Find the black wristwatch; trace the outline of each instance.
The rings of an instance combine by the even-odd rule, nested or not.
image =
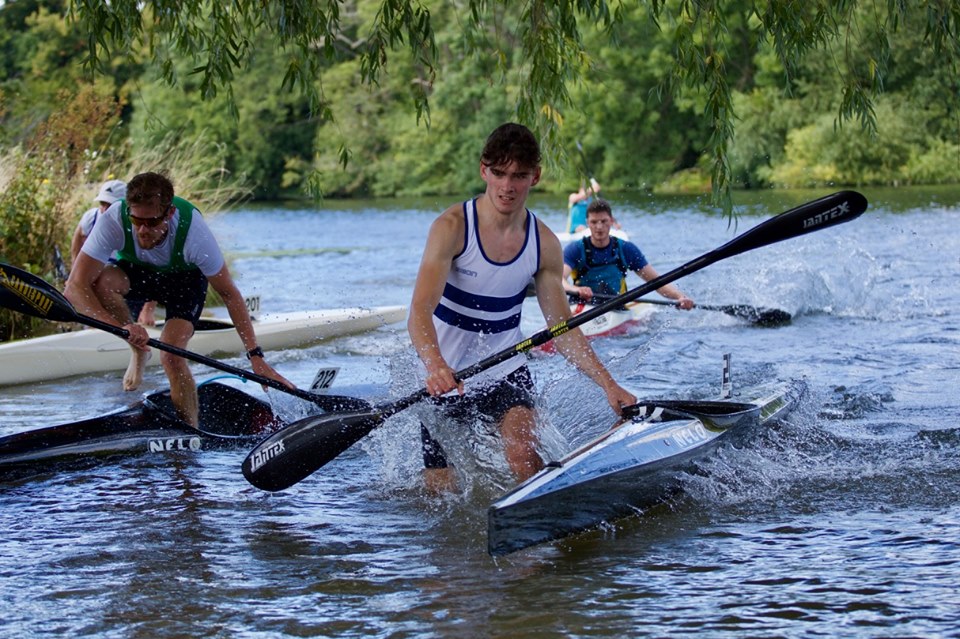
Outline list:
[[[254,357],[259,357],[264,358],[264,353],[263,349],[259,346],[258,346],[246,352],[246,356],[248,360]]]

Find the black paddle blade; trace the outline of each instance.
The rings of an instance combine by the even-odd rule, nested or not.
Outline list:
[[[735,304],[722,307],[722,310],[729,315],[742,319],[763,327],[773,327],[785,325],[790,323],[792,319],[791,314],[780,309],[771,309],[739,304]]]
[[[0,264],[0,306],[21,313],[46,320],[68,322],[76,321],[76,312],[68,300],[50,284],[41,278],[21,269],[5,264]]]
[[[755,323],[761,326],[768,327],[772,327],[781,326],[789,324],[792,320],[791,314],[780,309],[770,309],[760,308],[758,314]]]
[[[332,460],[383,422],[384,416],[375,410],[341,414],[328,414],[301,419],[281,429],[254,447],[242,463],[242,473],[251,485],[266,491],[277,491],[285,489],[297,483]]]
[[[868,202],[863,195],[854,191],[841,191],[797,207],[767,220],[749,230],[712,252],[714,256],[711,262],[788,239],[797,237],[854,220],[867,210]]]

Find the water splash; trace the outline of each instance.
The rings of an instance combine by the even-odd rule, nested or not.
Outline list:
[[[823,410],[825,392],[810,394],[786,421],[764,429],[739,447],[727,446],[697,465],[697,471],[683,477],[685,500],[711,510],[750,516],[757,514],[827,512],[834,508],[848,509],[858,501],[863,508],[887,508],[893,504],[924,503],[933,508],[951,506],[960,487],[960,428],[924,432],[885,417],[889,398],[871,393],[858,394],[843,391],[845,406],[839,417]]]

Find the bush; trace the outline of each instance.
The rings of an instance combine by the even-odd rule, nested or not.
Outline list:
[[[77,219],[76,210],[85,191],[83,187],[89,174],[99,174],[110,161],[110,156],[96,151],[105,144],[118,122],[120,106],[111,98],[100,95],[90,86],[83,86],[74,94],[62,93],[59,100],[64,109],[50,116],[21,149],[9,150],[2,159],[4,167],[0,173],[7,179],[0,197],[0,260],[18,266],[52,282],[56,271],[55,249],[68,255],[69,240]],[[45,322],[0,309],[0,340],[34,334]]]

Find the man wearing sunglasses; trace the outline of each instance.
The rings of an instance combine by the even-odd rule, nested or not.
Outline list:
[[[133,320],[146,300],[156,300],[166,308],[166,320],[159,340],[186,350],[204,306],[208,282],[222,298],[256,373],[293,386],[265,362],[263,351],[259,348],[247,307],[229,272],[218,244],[199,212],[191,203],[174,195],[173,185],[165,176],[155,173],[141,173],[127,184],[127,196],[111,205],[100,217],[79,253],[66,285],[65,295],[80,313],[125,328],[129,333],[131,360],[123,379],[123,389],[132,391],[139,387],[150,352],[147,331]],[[170,383],[171,397],[180,417],[196,428],[198,424],[198,405],[196,385],[185,359],[163,351],[159,356]]]

